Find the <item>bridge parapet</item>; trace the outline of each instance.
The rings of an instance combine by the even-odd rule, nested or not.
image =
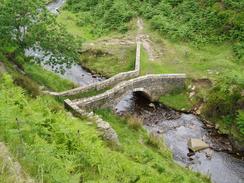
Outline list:
[[[72,101],[73,104],[85,110],[91,110],[99,108],[108,107],[112,105],[115,100],[121,97],[125,94],[130,91],[133,92],[144,92],[144,94],[148,96],[151,101],[156,101],[163,95],[172,92],[173,90],[180,89],[184,87],[185,79],[186,78],[185,74],[150,74],[152,75],[147,75],[136,78],[126,81],[120,83],[113,88],[101,94],[91,97],[75,100]]]

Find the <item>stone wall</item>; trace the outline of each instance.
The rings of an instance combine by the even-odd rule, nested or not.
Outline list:
[[[183,88],[184,86],[184,82],[186,77],[185,74],[153,74],[149,75],[143,76],[126,81],[120,83],[113,88],[101,94],[94,96],[86,98],[74,100],[73,101],[67,100],[65,100],[65,104],[67,101],[71,102],[76,106],[84,110],[91,110],[110,106],[111,103],[122,96],[126,93],[130,91],[134,92],[138,91],[142,92],[146,95],[153,101],[158,101],[159,97],[165,94],[169,93],[174,90]]]
[[[106,80],[99,82],[80,87],[66,91],[62,92],[52,92],[48,91],[44,92],[54,96],[70,96],[75,95],[79,93],[83,93],[88,91],[91,90],[99,90],[107,88],[114,86],[119,83],[123,81],[131,79],[139,76],[140,72],[140,56],[141,44],[138,40],[137,44],[136,53],[135,69],[133,71],[123,72],[116,75]]]
[[[81,116],[85,116],[91,121],[95,123],[99,131],[102,132],[102,133],[104,140],[108,141],[110,144],[115,145],[120,145],[118,136],[114,129],[111,126],[108,122],[104,121],[101,117],[97,115],[92,112],[89,113],[83,110],[76,105],[71,101],[68,98],[65,102],[65,107],[71,110],[75,115],[79,117]]]

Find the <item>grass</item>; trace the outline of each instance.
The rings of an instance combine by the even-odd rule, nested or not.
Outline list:
[[[142,128],[143,126],[143,120],[140,118],[134,115],[130,116],[127,118],[127,123],[129,127],[135,130],[138,130]]]
[[[142,67],[142,74],[149,73],[186,73],[188,77],[193,78],[208,78],[213,79],[217,77],[220,73],[224,73],[229,72],[235,70],[238,72],[243,73],[244,65],[239,62],[236,62],[230,44],[226,43],[219,45],[208,44],[204,46],[194,46],[189,43],[179,42],[174,42],[167,39],[155,31],[151,30],[150,26],[145,22],[145,30],[150,36],[153,42],[154,46],[160,47],[163,51],[163,55],[158,59],[152,62],[147,59],[143,60]]]
[[[75,84],[70,81],[66,79],[61,78],[58,74],[52,72],[45,69],[38,65],[32,64],[28,64],[28,63],[23,65],[25,71],[30,78],[38,83],[38,84],[54,91],[63,91],[71,89],[75,87]]]
[[[110,49],[108,48],[101,48],[104,50],[90,50],[81,54],[81,59],[80,64],[85,67],[88,68],[96,73],[98,73],[104,76],[110,77],[119,73],[132,70],[134,69],[135,59],[135,49],[134,47],[128,48],[118,46],[114,46],[113,51],[112,53],[107,53],[106,49]]]
[[[164,95],[160,97],[159,101],[165,105],[178,110],[184,110],[188,111],[188,110],[192,109],[193,105],[193,104],[190,100],[188,96],[187,90],[182,92],[172,92],[174,93]]]
[[[112,126],[118,134],[121,144],[121,150],[115,151],[109,148],[104,141],[101,140],[99,132],[96,131],[96,127],[92,125],[85,119],[79,119],[72,116],[65,111],[62,106],[49,96],[41,96],[35,99],[28,97],[21,88],[15,86],[12,82],[11,77],[5,75],[1,78],[0,89],[1,93],[0,98],[0,140],[5,142],[8,146],[10,151],[21,164],[25,172],[26,172],[38,182],[68,182],[73,183],[78,182],[142,182],[149,183],[160,182],[164,183],[173,182],[190,182],[210,182],[207,178],[179,166],[172,161],[172,156],[168,149],[158,150],[147,145],[147,133],[142,129],[136,132],[127,125],[125,120],[118,117],[107,111],[101,111],[99,112]]]
[[[68,32],[74,36],[80,39],[85,40],[92,40],[96,38],[97,37],[89,32],[92,30],[92,27],[86,26],[88,27],[83,26],[83,27],[78,25],[77,22],[79,21],[78,19],[78,15],[77,15],[73,13],[68,11],[62,10],[57,18],[58,23],[59,23],[63,24]]]

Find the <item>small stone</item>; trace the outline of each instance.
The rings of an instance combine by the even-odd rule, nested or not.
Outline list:
[[[150,102],[149,107],[151,107],[155,109],[155,107],[156,109],[155,104],[151,103]]]
[[[211,149],[207,149],[205,153],[206,157],[209,159],[211,159],[213,154],[213,151]]]
[[[99,122],[98,124],[97,122],[97,127],[101,129],[109,129],[110,127],[111,126],[107,123],[103,122]]]
[[[190,92],[189,97],[192,98],[195,94],[194,90],[193,92]]]
[[[190,157],[196,154],[194,153],[196,152],[189,151],[191,152],[187,153],[187,156]]]
[[[189,138],[188,145],[187,143],[189,149],[195,152],[209,147],[210,146],[200,139],[197,139],[191,138],[190,140]]]

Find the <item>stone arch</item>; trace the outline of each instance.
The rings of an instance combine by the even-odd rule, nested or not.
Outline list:
[[[137,93],[145,97],[151,101],[153,100],[152,96],[150,91],[149,91],[144,88],[135,88],[135,90],[134,88],[132,92],[135,93]]]

